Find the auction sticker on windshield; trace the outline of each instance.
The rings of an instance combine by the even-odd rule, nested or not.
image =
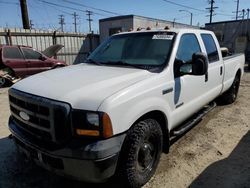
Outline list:
[[[174,35],[160,34],[156,35],[154,35],[152,39],[165,40],[172,40],[174,36]]]

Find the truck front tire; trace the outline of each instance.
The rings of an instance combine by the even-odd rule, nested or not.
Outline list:
[[[127,135],[121,152],[119,164],[120,168],[118,174],[119,172],[120,177],[128,187],[132,187],[135,188],[140,187],[147,183],[154,174],[156,169],[159,162],[162,151],[163,137],[161,128],[159,124],[156,120],[152,119],[147,119],[138,122],[129,130]]]

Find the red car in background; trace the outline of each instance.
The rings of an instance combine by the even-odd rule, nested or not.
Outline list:
[[[56,54],[64,46],[60,45],[55,45],[51,46],[42,52],[39,52],[32,48],[27,46],[13,45],[12,46],[6,45],[0,45],[0,87],[12,82],[18,78],[22,78],[44,71],[59,67],[66,66],[66,62],[53,58]]]

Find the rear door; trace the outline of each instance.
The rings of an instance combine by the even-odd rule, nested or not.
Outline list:
[[[17,77],[25,77],[27,73],[27,67],[28,67],[27,63],[24,58],[23,55],[18,47],[14,46],[6,46],[2,48],[2,60],[4,64],[14,70],[15,73]]]
[[[207,78],[207,92],[209,96],[214,98],[219,95],[222,89],[222,85],[224,72],[224,67],[222,57],[221,58],[217,48],[218,44],[216,46],[216,42],[214,39],[213,35],[209,33],[201,33],[201,37],[205,48],[205,53],[207,54],[209,65],[208,73]]]
[[[28,70],[27,68],[27,73],[28,75],[32,75],[43,71],[46,70],[47,70],[46,65],[43,58],[42,54],[36,51],[31,48],[29,48],[21,47],[22,51],[27,62]]]

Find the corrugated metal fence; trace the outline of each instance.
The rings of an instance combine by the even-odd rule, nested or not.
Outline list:
[[[56,55],[58,59],[66,61],[67,64],[79,63],[85,59],[88,52],[92,51],[99,43],[99,35],[87,35],[80,33],[66,33],[54,31],[32,30],[19,29],[19,28],[12,29],[0,28],[0,44],[17,45],[21,45],[30,46],[38,50],[38,51],[42,51],[48,47],[54,44],[61,44],[65,47]]]

